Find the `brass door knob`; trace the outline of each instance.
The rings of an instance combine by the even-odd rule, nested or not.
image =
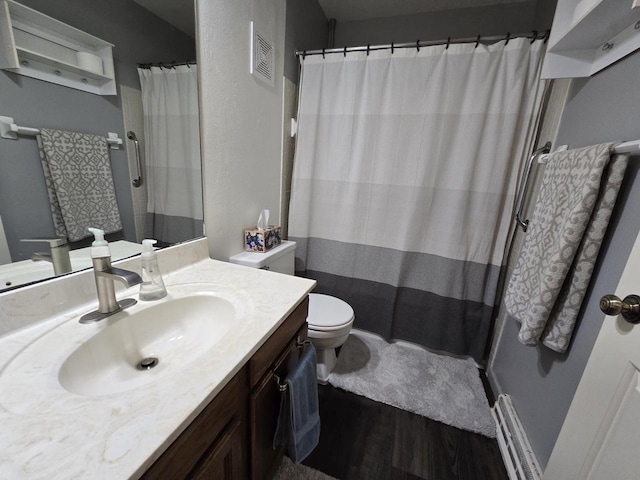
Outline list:
[[[631,323],[635,324],[640,323],[640,296],[636,295],[630,295],[621,300],[615,295],[610,294],[602,297],[600,301],[600,308],[603,313],[614,316],[622,315],[624,319]]]

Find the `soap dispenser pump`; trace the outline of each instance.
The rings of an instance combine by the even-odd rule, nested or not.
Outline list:
[[[142,263],[142,283],[140,287],[139,299],[143,301],[151,301],[160,299],[166,296],[167,293],[158,264],[157,255],[154,250],[153,245],[158,242],[153,239],[144,239],[142,242],[143,250],[141,255]]]

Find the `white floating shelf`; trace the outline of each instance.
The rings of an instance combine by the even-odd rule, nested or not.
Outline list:
[[[11,0],[0,0],[0,68],[37,79],[101,95],[117,95],[112,54],[113,45],[89,34]],[[78,57],[80,52],[85,52],[85,57],[89,57],[92,61],[90,66],[81,65],[82,61]]]
[[[587,77],[594,74],[634,51],[640,47],[640,8],[634,7],[634,0],[558,0],[541,78],[564,78]]]

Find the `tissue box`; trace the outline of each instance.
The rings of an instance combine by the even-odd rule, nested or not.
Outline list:
[[[272,249],[281,244],[281,226],[270,226],[265,229],[245,229],[244,233],[245,241],[245,251],[263,253]]]

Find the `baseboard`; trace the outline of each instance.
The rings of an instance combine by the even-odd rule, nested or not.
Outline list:
[[[511,398],[507,395],[501,394],[492,409],[492,414],[496,423],[497,439],[506,469],[510,480],[541,480],[542,473],[535,455],[532,450],[526,434],[519,419]]]

